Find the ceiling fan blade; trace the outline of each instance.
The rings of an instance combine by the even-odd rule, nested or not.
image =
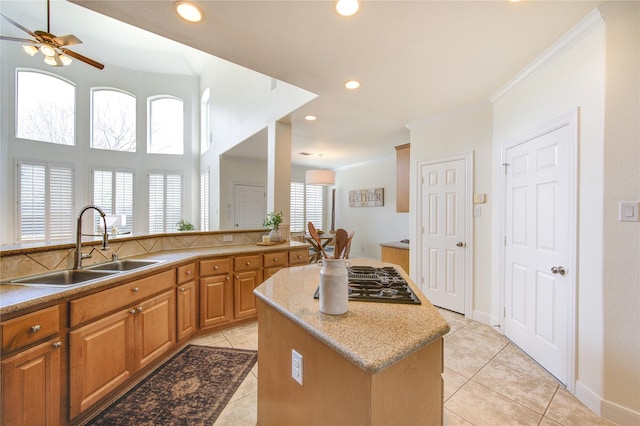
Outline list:
[[[13,37],[4,36],[0,36],[0,40],[13,41],[25,43],[34,44],[38,44],[38,42],[34,40],[28,39],[19,38]]]
[[[80,44],[83,42],[74,35],[70,34],[68,35],[61,36],[57,37],[55,37],[51,40],[59,46],[68,46],[73,45]]]
[[[1,18],[7,21],[30,35],[35,38],[37,38],[36,34],[31,31],[23,26],[14,21],[6,16],[2,14],[0,14],[0,18]]]
[[[84,56],[68,49],[63,48],[59,49],[66,55],[68,55],[68,56],[86,63],[97,68],[101,70],[104,68],[104,65],[98,62]]]

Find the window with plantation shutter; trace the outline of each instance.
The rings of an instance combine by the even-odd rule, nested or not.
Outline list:
[[[133,227],[133,173],[128,171],[108,170],[100,170],[96,169],[92,171],[93,177],[93,204],[99,207],[108,215],[124,215],[125,219],[124,224],[116,228],[121,233],[131,232]],[[104,226],[103,222],[98,212],[94,212],[94,229],[97,230]]]
[[[210,207],[210,195],[209,190],[210,172],[208,168],[205,172],[201,173],[200,186],[200,229],[203,231],[209,231]]]
[[[149,175],[149,232],[153,233],[172,232],[177,231],[179,222],[181,218],[182,190],[182,175],[155,173]]]
[[[317,229],[323,230],[324,206],[324,188],[319,185],[307,185],[302,182],[292,181],[290,192],[290,232],[307,232],[307,222],[312,222]]]
[[[17,216],[19,241],[24,242],[69,239],[73,238],[73,168],[68,166],[61,166],[44,163],[24,161],[19,161],[17,165],[18,202]]]
[[[290,232],[306,232],[306,227],[304,207],[304,183],[292,181],[291,183],[290,206]]]

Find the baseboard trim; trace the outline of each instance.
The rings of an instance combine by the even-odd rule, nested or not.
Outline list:
[[[475,310],[472,314],[471,319],[490,326],[494,328],[499,334],[504,334],[500,325],[500,323],[497,318],[488,313],[480,311]]]
[[[582,382],[576,381],[575,395],[578,399],[596,414],[601,417],[616,424],[623,426],[640,425],[640,413],[601,398],[598,394],[593,391]]]

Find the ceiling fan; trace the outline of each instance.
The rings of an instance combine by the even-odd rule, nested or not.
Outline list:
[[[4,36],[0,36],[0,40],[15,41],[29,44],[23,46],[24,50],[33,57],[39,50],[45,57],[44,62],[52,66],[60,67],[71,63],[71,58],[84,62],[99,69],[103,69],[105,65],[86,57],[66,48],[66,46],[74,45],[83,43],[77,37],[71,34],[58,37],[50,33],[50,0],[47,0],[47,31],[33,31],[33,32],[4,15],[0,14],[1,18],[30,35],[33,39],[20,38]]]

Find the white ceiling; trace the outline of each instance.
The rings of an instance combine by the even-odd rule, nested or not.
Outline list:
[[[172,7],[173,0],[71,0],[76,4],[313,92],[320,96],[290,115],[293,139],[292,162],[319,166],[319,156],[304,157],[297,154],[303,151],[322,155],[323,167],[340,167],[368,160],[381,155],[394,155],[393,146],[408,142],[409,134],[406,124],[487,99],[512,77],[603,1],[388,1],[364,0],[358,14],[350,18],[339,17],[333,10],[333,1],[317,0],[259,1],[195,0],[205,11],[205,22],[198,24],[188,24],[176,17]],[[52,0],[52,32],[58,35],[73,33],[85,42],[73,50],[102,62],[138,68],[148,67],[165,72],[197,73],[204,62],[201,54],[60,0]],[[31,29],[45,29],[46,1],[4,1],[0,2],[1,12]],[[361,89],[349,92],[343,87],[344,81],[353,78],[362,81]],[[2,22],[1,35],[17,36],[19,32]],[[318,121],[308,123],[302,118],[307,114],[318,115]]]

